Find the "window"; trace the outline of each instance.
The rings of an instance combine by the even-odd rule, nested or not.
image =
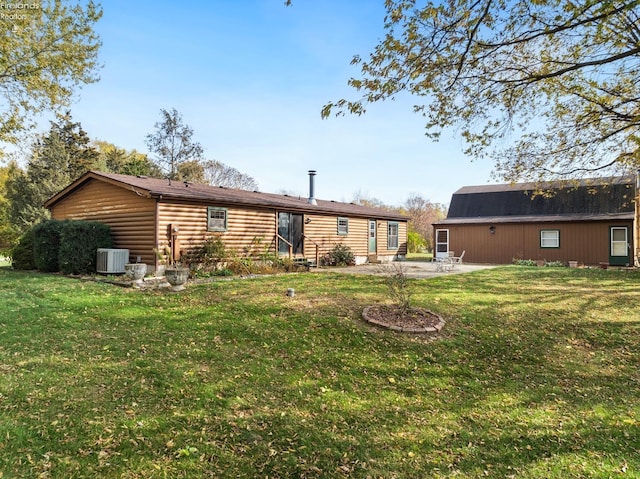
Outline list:
[[[223,208],[212,207],[208,207],[208,214],[207,231],[227,231],[227,209]]]
[[[540,230],[540,248],[560,248],[560,230]]]
[[[388,222],[388,249],[398,249],[398,222]]]
[[[337,220],[337,234],[340,235],[347,235],[348,233],[348,218],[342,217],[338,217]]]

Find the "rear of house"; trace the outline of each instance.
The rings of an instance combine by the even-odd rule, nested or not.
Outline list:
[[[44,204],[55,219],[73,219],[98,221],[111,225],[116,247],[129,249],[131,262],[146,262],[152,269],[160,266],[154,251],[168,250],[177,260],[183,252],[202,244],[208,238],[219,237],[227,248],[242,256],[258,256],[267,253],[296,258],[306,258],[314,260],[328,252],[337,244],[348,245],[356,257],[357,264],[372,260],[391,261],[406,256],[407,217],[383,209],[366,207],[349,203],[316,200],[311,193],[309,198],[247,191],[174,181],[170,184],[167,180],[97,172],[88,172]]]
[[[465,261],[477,263],[508,264],[517,259],[566,262],[573,261],[588,265],[607,263],[613,265],[633,265],[634,224],[636,191],[634,179],[629,177],[618,177],[606,179],[536,185],[528,183],[463,187],[453,194],[447,218],[433,225],[436,255],[443,255],[448,251],[465,252]]]

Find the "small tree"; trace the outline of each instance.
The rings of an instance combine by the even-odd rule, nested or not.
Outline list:
[[[425,239],[423,238],[421,234],[416,231],[409,230],[407,236],[407,249],[409,253],[417,253],[421,251],[426,245]]]
[[[170,183],[174,179],[178,179],[179,167],[184,162],[195,160],[200,161],[203,155],[203,148],[200,143],[192,141],[193,130],[183,122],[182,116],[175,108],[170,111],[161,108],[161,114],[162,120],[155,124],[156,132],[146,136],[146,144],[153,153],[157,155],[158,161],[165,170]]]
[[[406,274],[401,263],[393,263],[382,268],[382,272],[391,297],[395,304],[403,313],[407,313],[411,308],[411,300],[412,294],[409,279]]]

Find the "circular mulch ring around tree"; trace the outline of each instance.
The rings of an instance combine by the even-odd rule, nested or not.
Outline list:
[[[426,309],[413,307],[404,313],[399,307],[390,305],[376,305],[365,308],[362,314],[364,320],[369,323],[396,331],[410,333],[431,334],[435,334],[439,333],[446,323],[441,316]]]

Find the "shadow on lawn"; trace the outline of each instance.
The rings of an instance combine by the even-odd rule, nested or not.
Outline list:
[[[8,376],[15,375],[12,388],[1,390],[0,414],[12,420],[0,428],[14,442],[0,443],[0,459],[14,451],[16,463],[30,451],[50,451],[50,457],[78,457],[78,451],[89,451],[78,464],[104,477],[142,477],[156,466],[177,477],[184,471],[200,476],[255,477],[256,473],[273,477],[603,477],[639,474],[640,375],[638,371],[640,344],[637,291],[638,275],[507,268],[413,282],[415,304],[436,310],[449,320],[441,338],[431,341],[371,327],[360,320],[362,308],[389,298],[381,278],[304,274],[193,286],[179,296],[153,292],[128,292],[102,285],[88,285],[86,294],[33,280],[12,304],[49,305],[44,317],[34,319],[27,333],[20,324],[3,323]],[[112,442],[98,450],[106,429],[112,431]],[[32,359],[27,370],[16,357]],[[295,298],[285,296],[289,287],[296,288]],[[64,426],[63,442],[53,433]],[[24,463],[22,472],[36,469]]]

